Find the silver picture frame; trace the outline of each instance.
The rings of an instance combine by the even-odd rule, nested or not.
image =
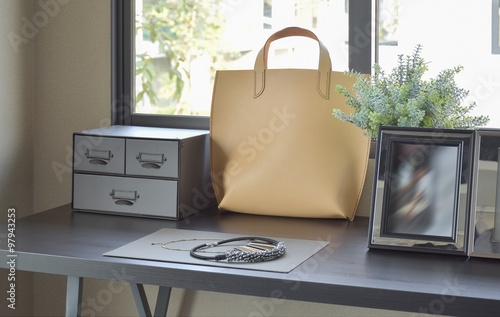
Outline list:
[[[473,190],[472,183],[475,135],[475,130],[381,127],[379,131],[376,154],[369,233],[369,248],[378,248],[467,255],[468,251],[470,205]]]
[[[500,258],[500,129],[479,129],[476,133],[474,170],[475,171],[473,183],[474,189],[472,200],[470,227],[469,232],[469,255],[475,257]]]

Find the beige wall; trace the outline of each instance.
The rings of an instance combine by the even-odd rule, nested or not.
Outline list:
[[[54,15],[44,27],[40,29],[35,39],[35,98],[36,102],[35,113],[36,117],[34,151],[37,158],[34,163],[34,210],[37,212],[71,202],[71,161],[72,133],[79,130],[93,128],[103,125],[109,125],[110,107],[110,0],[64,0]],[[34,12],[42,10],[38,1],[34,1]]]
[[[0,196],[1,220],[5,221],[4,210],[10,206],[16,206],[21,217],[71,202],[71,165],[69,152],[72,144],[72,132],[80,130],[108,125],[110,113],[110,0],[48,0],[53,6],[43,9],[37,0],[0,0],[0,31],[2,35],[0,49],[0,99],[1,103],[0,130]],[[267,298],[174,289],[168,316],[246,316],[250,315],[301,316],[354,315],[363,316],[402,316],[398,313],[282,300],[271,304]],[[65,277],[43,274],[28,274],[19,272],[25,283],[17,289],[23,289],[23,311],[17,311],[20,315],[51,316],[63,316],[65,307]],[[109,299],[101,296],[108,287],[108,281],[85,279],[83,295],[82,316],[138,316],[130,289],[125,288]],[[47,17],[46,21],[41,20],[35,36],[16,53],[3,35],[9,32],[20,32],[23,18],[43,17],[43,11]],[[147,292],[153,307],[155,286],[147,286]],[[11,315],[4,307],[0,307],[0,315]],[[0,270],[2,280],[6,271]]]
[[[71,202],[71,153],[73,132],[110,124],[110,57],[110,0],[65,0],[57,2],[53,1],[52,12],[47,24],[40,28],[35,38],[35,100],[34,152],[35,156],[33,182],[34,186],[33,205],[34,211],[38,212]],[[34,274],[34,289],[35,295],[34,308],[36,316],[64,316],[66,281],[64,277],[45,274]],[[33,9],[35,13],[45,9],[41,7],[39,1],[33,1]],[[92,282],[86,282],[84,296],[92,285]]]
[[[32,1],[20,1],[0,0],[0,146],[0,223],[4,224],[7,219],[7,208],[15,208],[17,219],[31,214],[33,209],[33,140],[34,85],[33,80],[34,52],[34,44],[32,40],[18,42],[22,32],[22,17],[32,16]],[[0,316],[28,316],[33,314],[32,296],[32,273],[16,272],[16,310],[8,309],[4,297],[8,289],[7,277],[8,271],[0,269],[0,292],[2,296],[0,311]],[[5,237],[0,237],[0,244],[5,245]],[[10,39],[18,44],[12,45]]]
[[[0,28],[1,32],[0,41],[0,105],[1,109],[0,120],[0,222],[6,222],[7,208],[15,206],[18,218],[32,213],[33,208],[33,184],[32,180],[33,170],[33,140],[34,86],[33,80],[34,68],[34,45],[33,40],[26,40],[25,44],[21,40],[23,24],[22,18],[32,15],[31,1],[13,1],[1,0],[0,5]]]

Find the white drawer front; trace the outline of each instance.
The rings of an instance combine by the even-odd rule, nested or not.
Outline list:
[[[129,175],[146,176],[163,177],[178,178],[178,141],[172,141],[150,140],[130,139],[126,139],[126,174]]]
[[[178,182],[167,180],[143,179],[111,176],[80,174],[74,174],[73,203],[73,208],[81,210],[101,211],[105,211],[136,215],[164,217],[171,218],[177,218],[177,194]]]
[[[83,171],[109,173],[122,174],[124,173],[125,161],[125,140],[118,138],[111,138],[92,136],[75,135],[74,142],[74,154],[73,158],[74,166],[74,170],[79,171]]]

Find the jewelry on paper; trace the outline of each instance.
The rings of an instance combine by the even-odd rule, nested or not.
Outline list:
[[[286,251],[286,247],[284,242],[262,237],[241,237],[202,244],[191,249],[189,254],[193,257],[204,260],[235,262],[261,262],[274,260],[284,255]],[[235,241],[247,241],[247,245],[236,247],[231,250],[224,253],[213,256],[207,256],[199,254],[201,252],[206,252],[207,249]]]
[[[191,239],[184,239],[174,240],[166,242],[156,243],[150,243],[153,245],[161,245],[161,247],[167,250],[178,251],[190,251],[190,249],[184,249],[168,247],[167,245],[177,243],[189,241],[205,241],[212,240],[219,241],[222,239],[205,239],[193,238]],[[201,251],[199,252],[210,253],[223,253],[225,252],[207,251]]]

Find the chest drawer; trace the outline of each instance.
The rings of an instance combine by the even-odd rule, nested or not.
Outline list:
[[[83,174],[74,174],[73,186],[73,208],[78,210],[115,212],[114,213],[170,218],[174,219],[178,217],[177,212],[178,182],[169,180],[144,179],[112,176]]]
[[[209,164],[209,131],[201,130],[179,129],[115,125],[74,133],[73,196],[73,208],[77,210],[135,216],[157,217],[177,220],[215,205],[215,199],[210,193],[206,194],[211,184]]]
[[[107,173],[118,174],[123,174],[125,169],[125,140],[118,138],[112,138],[96,136],[89,136],[75,135],[74,140],[74,153],[73,158],[75,171],[81,171]]]
[[[125,175],[163,177],[178,178],[178,166],[179,144],[177,141],[163,140],[154,140],[126,139],[126,164]]]

